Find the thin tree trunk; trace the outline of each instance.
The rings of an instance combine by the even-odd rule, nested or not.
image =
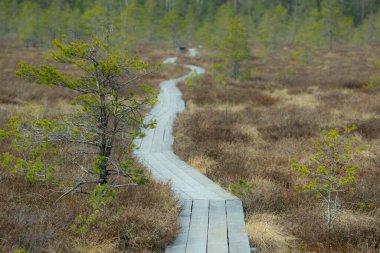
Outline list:
[[[252,14],[252,0],[247,0],[247,2],[248,16],[250,16],[251,18]]]
[[[296,0],[294,0],[293,11],[293,33],[292,42],[294,42],[295,41],[298,28],[298,26],[297,22],[298,22],[297,18],[297,14],[298,8],[297,9],[298,1]]]
[[[365,14],[365,0],[361,0],[361,21],[359,22],[363,22]]]
[[[233,65],[233,77],[235,80],[239,78],[240,74],[240,69],[239,69],[240,67],[238,62],[234,62]]]
[[[99,177],[100,184],[107,184],[108,178],[107,167],[108,163],[108,159],[110,155],[110,151],[108,147],[107,146],[107,135],[108,117],[107,117],[105,96],[101,94],[100,99],[100,131],[101,133],[99,147],[99,168],[100,172]]]
[[[238,0],[234,0],[233,3],[234,11],[237,12],[238,6]]]
[[[167,11],[171,10],[173,7],[173,1],[175,0],[166,0],[166,7]]]
[[[332,11],[333,11],[332,9],[333,7],[331,2],[329,2],[329,8],[328,6],[329,10],[329,51],[332,51],[333,49],[333,16]]]
[[[197,5],[196,3],[197,9],[197,14],[200,15],[202,14],[203,10],[203,0],[197,0]]]
[[[328,195],[328,203],[327,203],[328,205],[327,220],[328,229],[329,235],[332,231],[333,224],[332,221],[332,207],[331,192],[329,192]]]
[[[329,36],[329,51],[333,51],[333,34],[331,30],[330,29]]]
[[[215,65],[214,61],[214,57],[212,56],[211,55],[212,67],[212,82],[214,85],[215,73],[215,68],[214,63]]]

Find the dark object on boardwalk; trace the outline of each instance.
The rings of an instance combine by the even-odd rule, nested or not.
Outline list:
[[[179,46],[177,49],[177,52],[181,54],[185,53],[187,49],[187,48],[183,46]]]

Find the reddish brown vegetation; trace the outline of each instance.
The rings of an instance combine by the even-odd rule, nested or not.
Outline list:
[[[103,212],[97,222],[90,227],[90,231],[86,235],[78,236],[71,228],[77,215],[88,215],[93,211],[85,195],[75,195],[69,196],[57,204],[53,202],[59,197],[60,193],[56,192],[53,187],[48,187],[39,183],[29,183],[21,178],[1,174],[0,181],[0,239],[0,250],[6,252],[12,252],[18,249],[25,249],[29,252],[81,252],[80,248],[90,244],[94,244],[100,247],[104,244],[114,244],[112,252],[149,252],[162,249],[174,239],[178,230],[176,201],[170,191],[169,186],[152,182],[145,186],[121,190],[116,200]]]
[[[380,71],[374,67],[373,62],[380,57],[380,48],[372,48],[370,52],[350,51],[331,53],[320,53],[313,64],[308,66],[300,66],[287,58],[275,57],[266,61],[258,59],[251,62],[255,76],[247,80],[213,82],[211,74],[207,74],[191,85],[185,84],[181,85],[187,105],[187,111],[179,116],[175,128],[175,150],[181,157],[190,162],[199,157],[208,162],[200,170],[226,188],[240,179],[247,180],[251,186],[249,190],[241,195],[248,217],[259,213],[276,214],[277,220],[288,235],[295,236],[298,240],[293,241],[301,251],[322,252],[378,252],[380,241],[380,134],[380,87],[369,90],[363,87],[372,75],[380,76]],[[329,236],[326,230],[324,211],[310,195],[300,193],[294,190],[293,174],[288,160],[292,157],[306,159],[313,138],[322,130],[346,125],[357,124],[359,142],[368,148],[358,159],[360,169],[355,190],[342,198],[342,211],[338,216],[333,234]],[[207,58],[200,63],[207,67]]]

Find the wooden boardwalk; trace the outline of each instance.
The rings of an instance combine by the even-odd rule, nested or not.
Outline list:
[[[174,242],[166,249],[166,253],[224,253],[250,253],[250,248],[248,238],[245,232],[244,215],[241,201],[236,197],[222,188],[177,157],[172,150],[173,139],[172,128],[177,113],[186,109],[180,90],[176,87],[177,83],[184,80],[192,74],[204,74],[204,69],[195,66],[185,65],[191,70],[189,74],[179,78],[165,81],[160,84],[161,91],[158,97],[159,101],[144,121],[148,122],[153,119],[157,120],[157,125],[155,129],[148,129],[144,130],[146,137],[135,141],[139,148],[135,150],[134,154],[151,172],[154,177],[165,182],[170,182],[173,189],[182,201],[183,209],[180,219],[182,228],[180,233]],[[166,63],[175,63],[175,58],[166,59]]]

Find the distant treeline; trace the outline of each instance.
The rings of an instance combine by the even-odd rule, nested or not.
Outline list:
[[[252,45],[260,46],[269,51],[275,51],[281,49],[283,45],[294,45],[300,49],[301,55],[316,48],[328,48],[332,50],[336,47],[343,44],[353,44],[366,45],[370,43],[380,41],[380,0],[32,0],[0,0],[0,36],[4,38],[13,38],[28,46],[47,46],[52,39],[58,38],[65,34],[68,40],[87,38],[108,29],[113,31],[113,35],[110,39],[114,44],[132,49],[139,45],[152,43],[159,46],[175,46],[192,43],[201,44],[215,49],[218,43],[223,36],[229,23],[236,14],[241,16]]]

